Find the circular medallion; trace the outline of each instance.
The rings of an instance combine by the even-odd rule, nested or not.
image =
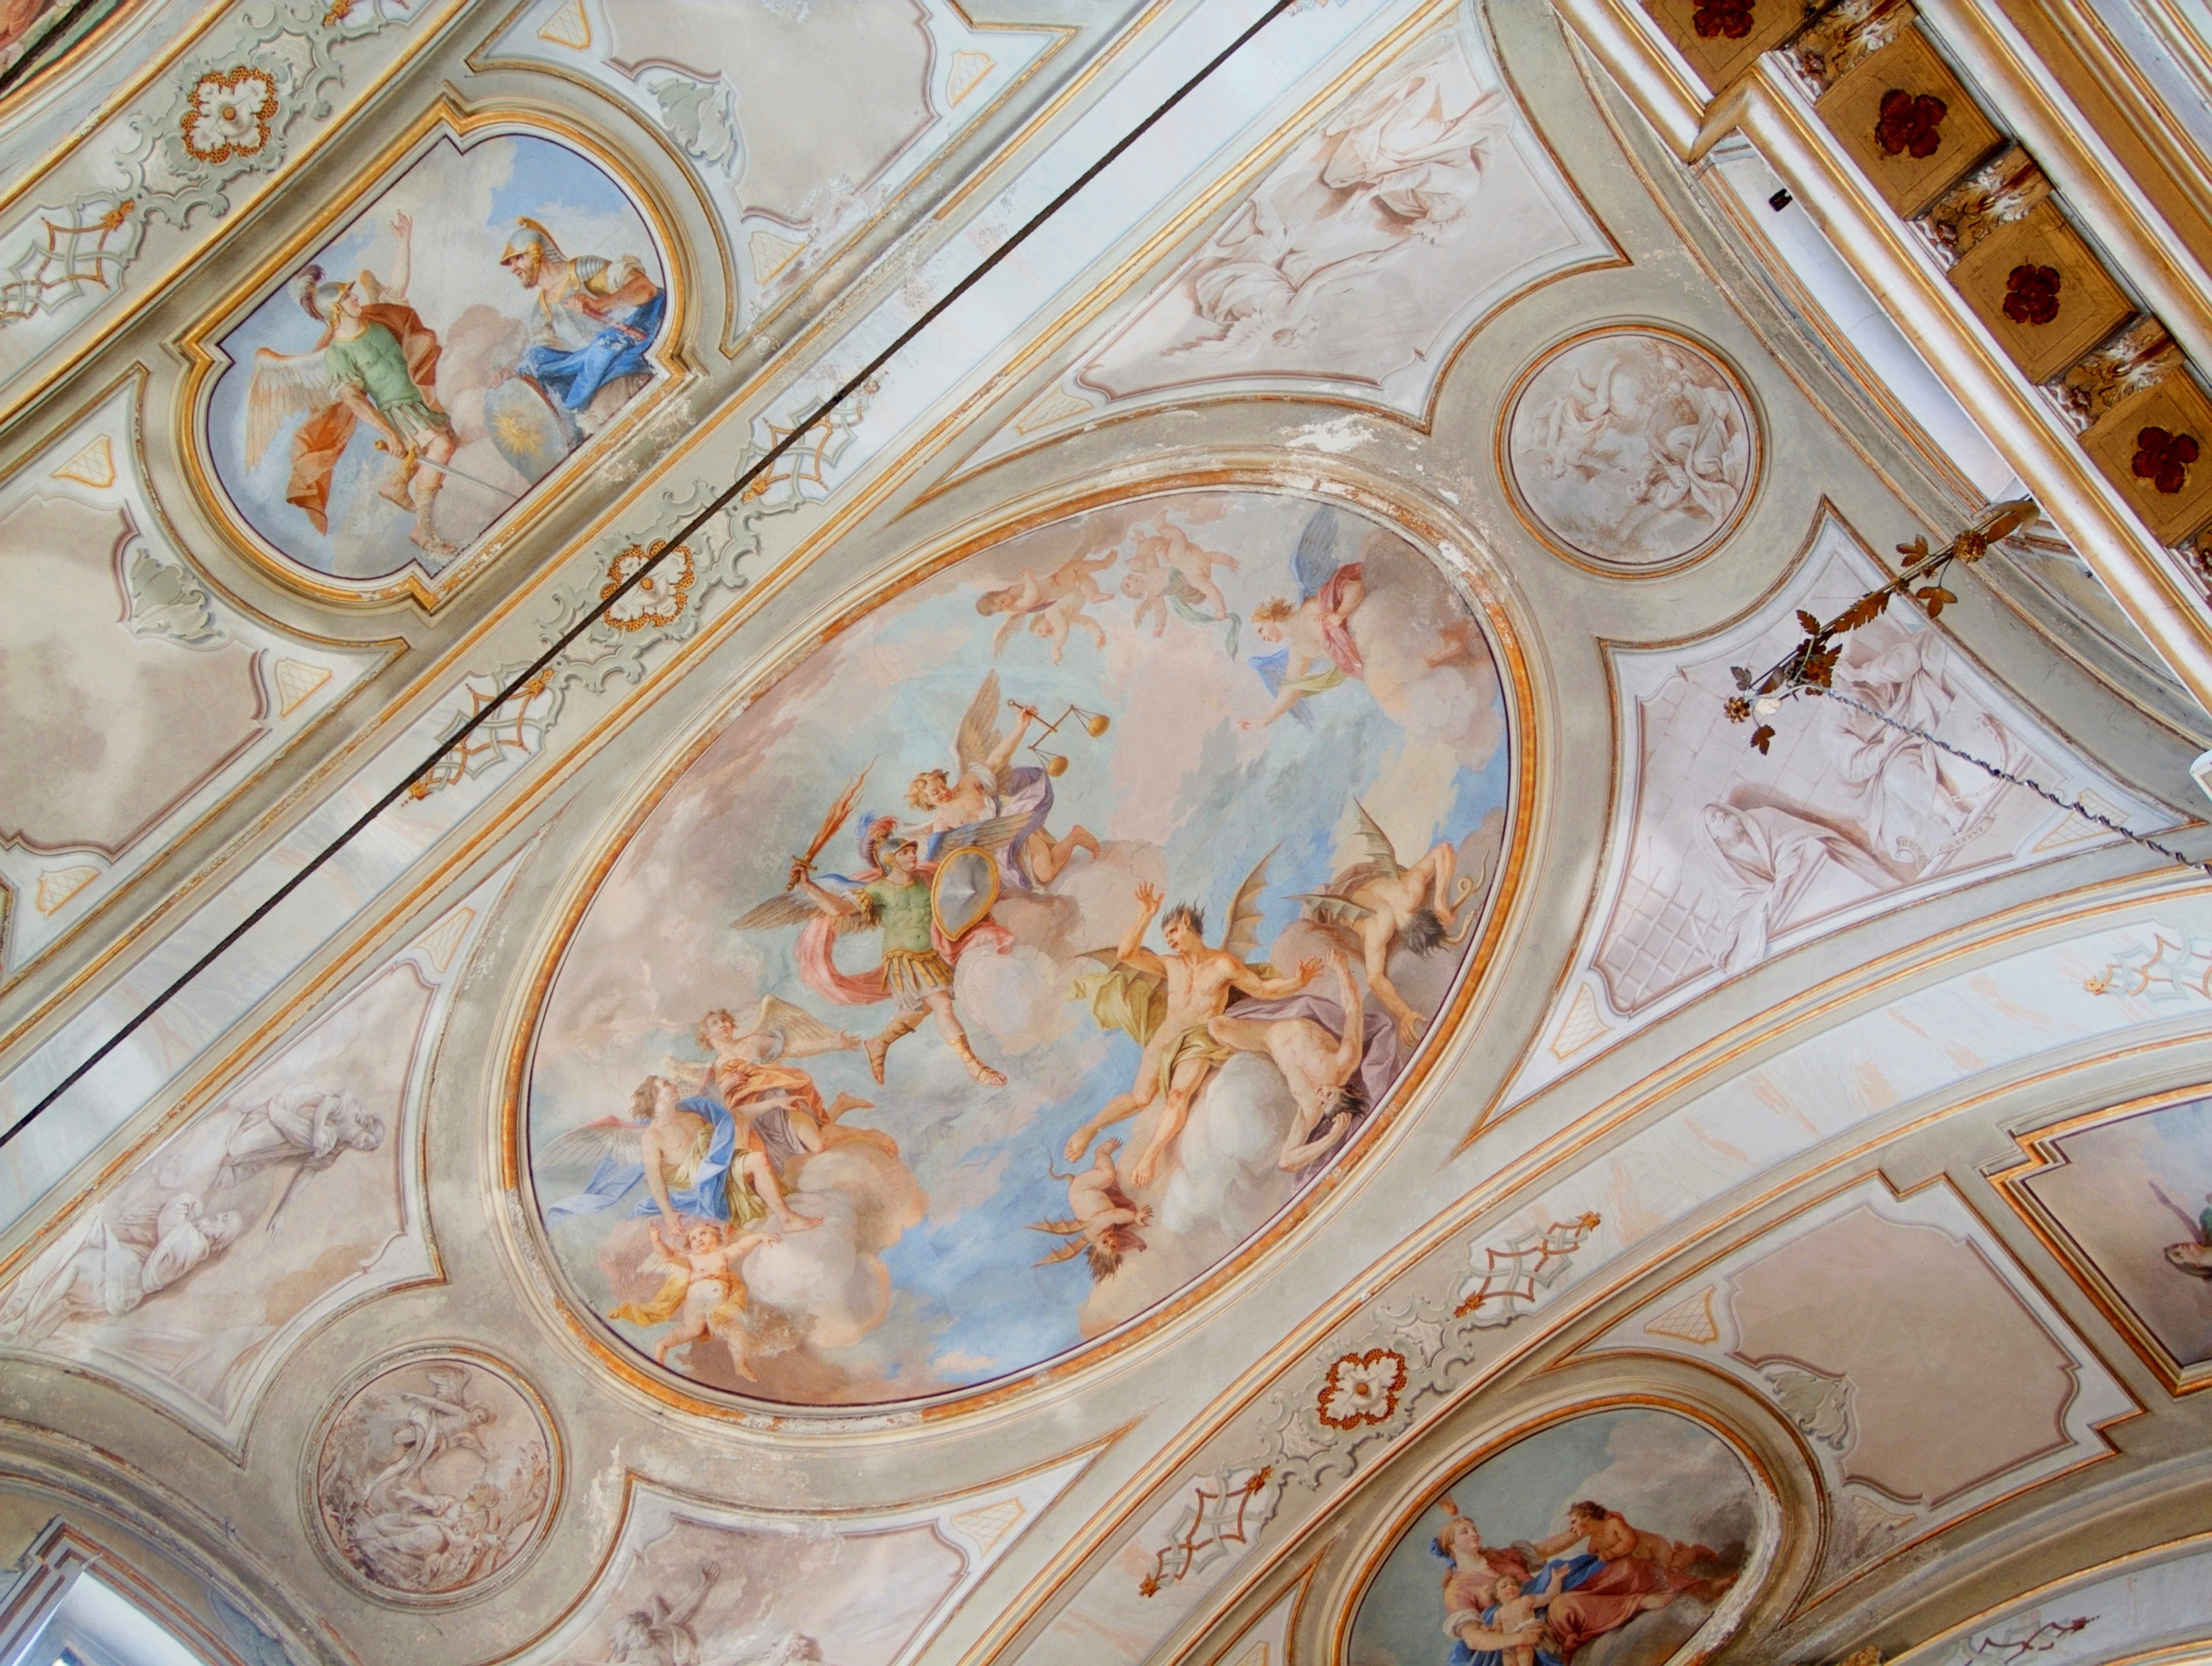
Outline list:
[[[1650,570],[1684,562],[1711,550],[1734,528],[1750,499],[1760,462],[1758,429],[1749,403],[1735,375],[1709,351],[1676,336],[1646,329],[1608,329],[1575,337],[1553,349],[1525,373],[1508,409],[1500,436],[1500,468],[1532,530],[1559,554],[1619,568]]]
[[[443,1349],[385,1365],[337,1402],[325,1421],[310,1484],[309,1512],[343,1572],[376,1596],[404,1602],[448,1601],[477,1594],[519,1564],[548,1526],[558,1486],[556,1449],[541,1402],[522,1383],[479,1355]]]

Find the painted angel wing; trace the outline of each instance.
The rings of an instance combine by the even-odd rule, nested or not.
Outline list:
[[[1292,559],[1292,572],[1299,588],[1301,602],[1312,598],[1334,575],[1339,564],[1335,560],[1336,527],[1333,508],[1324,505],[1316,510],[1303,530]]]
[[[291,418],[325,407],[338,398],[337,387],[319,352],[293,356],[280,355],[264,348],[257,350],[248,392],[246,459],[249,468],[257,467],[283,424]]]
[[[552,1140],[537,1158],[538,1163],[554,1167],[599,1162],[610,1157],[638,1155],[638,1135],[649,1123],[611,1116],[594,1120],[567,1132]]]
[[[1034,813],[1026,812],[987,819],[955,830],[959,836],[956,846],[949,839],[945,842],[954,848],[975,848],[988,850],[996,849],[1011,842],[1024,829],[1031,825],[1035,819]]]
[[[1252,657],[1249,661],[1260,677],[1271,701],[1279,694],[1289,668],[1290,649],[1286,645],[1272,654]],[[1305,702],[1302,700],[1291,706],[1289,714],[1304,727],[1311,728],[1314,720],[1305,709]]]
[[[999,679],[996,672],[988,673],[963,714],[955,735],[955,753],[962,770],[982,761],[1000,738],[996,727],[996,714],[1000,697]]]
[[[1352,802],[1358,816],[1359,834],[1366,847],[1370,862],[1382,870],[1388,877],[1395,878],[1403,871],[1391,840],[1359,801],[1355,798]]]
[[[1238,888],[1230,905],[1228,925],[1223,945],[1224,949],[1241,961],[1250,962],[1258,951],[1258,934],[1263,914],[1259,900],[1275,849],[1271,849],[1255,864]]]
[[[732,922],[733,929],[762,930],[804,924],[821,912],[805,895],[793,891],[778,895],[759,903]]]
[[[781,1034],[787,1051],[801,1043],[835,1044],[836,1032],[803,1008],[769,994],[763,998],[754,1027],[758,1031]]]

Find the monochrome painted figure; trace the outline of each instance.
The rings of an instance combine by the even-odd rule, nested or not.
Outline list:
[[[273,1236],[300,1178],[327,1169],[349,1152],[374,1152],[385,1140],[385,1123],[344,1091],[301,1085],[192,1124],[99,1205],[81,1213],[65,1232],[36,1256],[0,1302],[0,1340],[35,1343],[66,1325],[92,1323],[128,1314],[236,1244],[251,1224]],[[272,1184],[253,1184],[266,1173]]]
[[[436,1596],[477,1585],[509,1563],[536,1535],[551,1499],[551,1456],[545,1429],[526,1397],[498,1374],[459,1359],[443,1358],[395,1366],[378,1375],[353,1395],[331,1424],[317,1465],[313,1491],[323,1526],[343,1558],[371,1584],[405,1596]]]
[[[853,1405],[938,1396],[1038,1365],[1146,1314],[1192,1284],[1368,1144],[1407,1068],[1450,1009],[1501,859],[1510,779],[1502,687],[1480,621],[1440,569],[1396,532],[1345,507],[1262,490],[1161,495],[1087,510],[966,556],[866,610],[745,708],[638,823],[562,952],[535,1037],[526,1132],[535,1191],[561,1277],[647,1366],[767,1402]],[[1263,687],[1231,642],[1243,621],[1279,646],[1278,683]],[[1009,622],[1058,617],[1050,632],[1006,629]]]

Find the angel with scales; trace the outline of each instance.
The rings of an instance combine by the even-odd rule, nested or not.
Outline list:
[[[1161,922],[1168,952],[1156,954],[1142,943],[1164,899],[1159,889],[1142,883],[1134,891],[1139,913],[1115,950],[1089,953],[1108,969],[1078,979],[1073,995],[1088,1001],[1101,1027],[1122,1029],[1144,1048],[1132,1090],[1115,1097],[1066,1143],[1066,1160],[1079,1161],[1103,1128],[1144,1110],[1165,1092],[1165,1106],[1153,1134],[1129,1174],[1132,1185],[1148,1186],[1188,1119],[1192,1101],[1210,1076],[1235,1050],[1212,1037],[1208,1027],[1237,995],[1267,1000],[1292,994],[1309,985],[1323,968],[1319,958],[1303,959],[1294,975],[1281,976],[1247,958],[1256,952],[1261,914],[1258,901],[1272,853],[1255,866],[1236,892],[1223,947],[1205,943],[1203,911],[1193,903],[1177,903]]]

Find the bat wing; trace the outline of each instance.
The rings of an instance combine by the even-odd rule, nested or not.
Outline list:
[[[282,427],[292,418],[326,407],[338,398],[338,388],[319,352],[286,356],[264,348],[257,350],[248,392],[246,459],[249,468],[257,467]]]
[[[995,671],[987,674],[963,716],[955,736],[955,753],[963,771],[984,760],[1000,738],[996,725],[996,714],[1000,697],[1000,685]]]
[[[1358,800],[1354,798],[1353,804],[1358,816],[1359,834],[1365,846],[1370,863],[1382,870],[1383,877],[1396,878],[1402,870],[1391,840]]]
[[[1297,899],[1308,904],[1309,917],[1322,923],[1350,927],[1370,916],[1373,910],[1346,897],[1332,892],[1297,894]]]
[[[821,913],[815,904],[802,893],[788,892],[771,897],[757,905],[732,922],[734,928],[743,930],[763,930],[803,924]]]
[[[1222,947],[1241,961],[1250,962],[1258,951],[1258,936],[1262,917],[1260,897],[1266,882],[1267,872],[1275,851],[1272,849],[1255,864],[1237,889],[1230,906],[1228,927]]]
[[[637,1135],[649,1124],[612,1116],[598,1119],[566,1132],[551,1141],[538,1157],[539,1162],[553,1167],[595,1164],[610,1157],[637,1156]]]
[[[1292,557],[1292,574],[1299,587],[1301,601],[1311,599],[1334,575],[1339,564],[1335,560],[1336,529],[1334,511],[1325,504],[1316,510],[1304,526]]]

